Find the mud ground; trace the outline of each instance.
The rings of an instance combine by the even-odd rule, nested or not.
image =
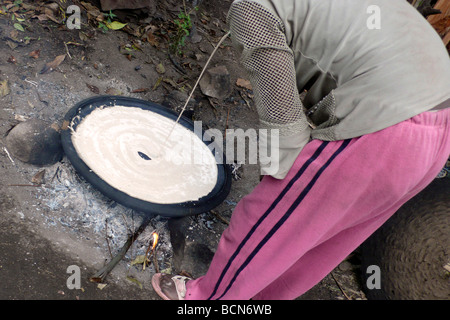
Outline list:
[[[105,279],[103,287],[89,281],[89,277],[106,264],[141,222],[133,211],[115,203],[90,187],[74,170],[66,157],[52,166],[38,167],[24,163],[10,155],[5,148],[5,138],[10,130],[21,121],[36,118],[60,124],[66,112],[80,100],[100,94],[117,94],[144,99],[162,104],[173,92],[189,92],[214,46],[226,31],[225,16],[231,0],[201,2],[193,20],[197,37],[188,39],[181,56],[172,61],[167,54],[168,42],[161,37],[157,46],[121,30],[104,31],[88,22],[86,10],[82,9],[82,30],[69,30],[63,24],[35,19],[24,20],[25,30],[17,32],[10,14],[0,14],[0,81],[7,80],[10,93],[0,98],[0,299],[160,300],[151,288],[150,279],[156,270],[173,271],[175,267],[166,218],[155,217],[124,258]],[[186,219],[186,247],[180,270],[195,277],[205,274],[221,234],[226,227],[222,219],[229,220],[235,204],[259,182],[259,168],[255,165],[244,164],[237,169],[231,192],[225,202],[211,212]],[[231,93],[226,100],[209,99],[197,89],[194,97],[196,101],[193,116],[207,127],[220,129],[257,128],[257,118],[250,91],[236,85],[237,79],[246,79],[228,38],[211,61],[211,67],[222,64],[228,68],[231,80]],[[356,251],[320,283],[298,299],[327,300],[366,299],[359,283],[358,255]],[[154,17],[147,17],[157,26],[174,21],[183,1],[166,1],[165,11],[159,6]],[[155,230],[161,235],[156,251],[156,258],[145,270],[133,261],[148,248]],[[74,265],[81,269],[81,289],[69,289],[67,268]],[[40,74],[43,67],[60,55],[66,55],[65,60],[49,73]],[[34,176],[45,169],[44,181],[37,186],[29,186]],[[38,58],[28,55],[35,50],[41,50]]]

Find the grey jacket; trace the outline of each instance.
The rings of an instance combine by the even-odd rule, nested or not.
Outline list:
[[[450,99],[450,63],[449,56],[439,36],[427,21],[405,0],[235,0],[227,17],[233,41],[241,55],[240,61],[247,71],[255,92],[255,101],[263,128],[279,129],[280,136],[279,145],[280,156],[278,170],[263,172],[278,178],[284,178],[303,147],[311,138],[331,141],[352,138],[384,129],[435,107]],[[300,94],[305,91],[307,96],[300,100]]]

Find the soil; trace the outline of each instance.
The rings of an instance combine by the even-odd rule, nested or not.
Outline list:
[[[150,285],[151,276],[158,270],[184,272],[196,277],[206,272],[220,237],[237,202],[254,188],[259,180],[259,166],[250,164],[237,165],[231,191],[227,199],[212,212],[186,218],[184,222],[185,251],[182,259],[174,259],[167,218],[155,216],[124,257],[104,281],[105,286],[90,282],[89,277],[109,262],[141,222],[140,216],[132,210],[114,202],[95,190],[77,174],[66,157],[52,165],[40,167],[21,162],[7,151],[5,139],[9,131],[21,121],[28,119],[40,119],[61,124],[65,113],[80,100],[97,95],[116,94],[167,104],[168,98],[180,92],[187,97],[215,45],[226,31],[225,17],[231,0],[211,1],[197,1],[198,9],[192,19],[194,27],[181,52],[169,56],[170,34],[182,6],[182,1],[159,1],[153,13],[133,18],[142,11],[125,11],[130,25],[152,26],[153,35],[132,34],[130,30],[102,30],[92,17],[88,18],[85,8],[76,2],[81,8],[82,22],[81,29],[69,30],[63,22],[58,23],[49,19],[42,21],[28,14],[25,21],[12,19],[14,7],[0,16],[0,81],[7,81],[9,93],[0,98],[0,299],[91,299],[160,300]],[[212,59],[210,67],[225,66],[230,74],[231,95],[224,99],[207,98],[198,88],[194,94],[193,119],[202,121],[205,128],[216,128],[220,130],[257,128],[258,122],[251,91],[235,84],[238,79],[247,79],[228,38]],[[329,300],[366,299],[359,283],[358,254],[356,251],[321,282],[299,299]],[[136,258],[145,253],[152,241],[154,230],[160,235],[151,264],[144,269],[142,264],[133,264]],[[69,290],[67,282],[71,274],[67,272],[68,266],[79,266],[81,273],[81,287]],[[66,55],[64,60],[49,71],[41,73],[45,65],[61,55]],[[33,185],[33,177],[44,170],[44,180]],[[31,6],[27,11],[33,11],[39,5],[34,1],[23,1]],[[181,103],[178,99],[178,104],[171,102],[171,107],[178,111]],[[18,30],[16,23],[23,25],[24,31]],[[64,8],[73,2],[64,0]],[[14,1],[2,1],[7,4]]]

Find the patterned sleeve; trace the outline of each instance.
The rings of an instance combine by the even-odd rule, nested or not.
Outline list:
[[[241,55],[241,63],[247,72],[253,87],[255,96],[255,102],[261,123],[265,128],[280,128],[280,136],[289,135],[308,128],[308,123],[305,116],[297,87],[293,53],[287,44],[283,25],[280,19],[260,4],[250,1],[237,1],[231,7],[228,18],[232,40]]]
[[[274,14],[258,3],[245,0],[233,2],[228,15],[228,19],[232,40],[238,52],[241,56],[241,63],[246,70],[253,87],[255,102],[262,128],[270,129],[279,129],[279,169],[277,173],[265,173],[262,167],[262,173],[271,175],[276,178],[284,178],[301,150],[309,140],[311,130],[304,112],[297,86],[293,52],[288,46],[282,21]]]

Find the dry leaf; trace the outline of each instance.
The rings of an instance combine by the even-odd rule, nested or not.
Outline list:
[[[87,84],[86,82],[86,86],[94,93],[97,94],[101,93],[100,92],[99,88],[93,85]]]
[[[12,49],[14,49],[18,47],[18,44],[12,41],[8,40],[6,42],[8,46]]]
[[[12,38],[12,40],[16,41],[20,41],[19,37],[18,39],[19,35],[19,31],[15,29],[11,31],[10,34],[10,38]]]
[[[106,94],[111,95],[122,95],[122,92],[120,90],[113,88],[108,88],[105,92]]]
[[[34,59],[38,59],[40,55],[40,50],[38,49],[39,50],[35,50],[29,53],[29,57],[33,58]]]
[[[83,32],[79,32],[79,37],[81,41],[87,41],[89,38],[87,34]]]
[[[165,69],[164,65],[161,63],[156,66],[156,71],[160,74],[164,74],[166,70]]]
[[[46,64],[42,70],[41,70],[40,74],[44,74],[49,73],[51,72],[63,62],[66,56],[66,54],[58,56],[51,62]]]
[[[103,16],[98,8],[87,2],[81,1],[81,4],[86,8],[88,15],[88,19],[92,18],[96,18],[100,16],[103,17]]]
[[[0,97],[3,97],[9,94],[10,92],[9,86],[8,85],[8,81],[6,80],[2,81],[0,81]]]
[[[8,59],[7,61],[10,63],[16,64],[17,62],[17,61],[14,56],[11,55]]]
[[[147,255],[139,255],[131,262],[131,266],[138,264],[144,264],[144,262],[146,263],[150,261],[146,256]]]
[[[44,183],[44,179],[46,170],[45,169],[40,171],[35,175],[34,175],[31,181],[32,183],[36,185],[40,185]]]
[[[150,31],[147,34],[147,40],[149,44],[155,47],[158,47],[159,45],[159,43],[157,39],[153,33],[154,32]]]
[[[108,285],[103,283],[102,283],[98,283],[97,288],[101,290],[102,290]]]
[[[178,89],[178,86],[176,82],[172,79],[168,78],[164,78],[163,80],[164,82],[169,84],[175,88]]]
[[[131,93],[145,93],[149,91],[149,89],[147,88],[142,88],[138,89],[131,91]]]
[[[236,82],[236,85],[239,87],[245,88],[249,90],[252,90],[252,86],[250,82],[250,81],[240,78],[238,78]]]
[[[128,277],[126,279],[136,284],[140,287],[141,290],[143,287],[142,283],[140,282],[136,279],[130,276],[126,276]]]
[[[61,24],[61,21],[55,16],[55,12],[57,15],[58,11],[52,8],[45,8],[44,11],[45,16],[49,19],[58,24]],[[56,3],[55,4],[58,6]]]
[[[14,119],[18,121],[23,122],[28,120],[28,117],[23,115],[19,115],[17,113],[14,117]]]
[[[161,84],[163,80],[163,77],[159,77],[154,86],[153,87],[153,91],[157,89]]]
[[[58,3],[54,2],[53,2],[46,4],[45,7],[53,11],[54,12],[58,12],[59,8],[59,7]]]
[[[446,16],[441,19],[437,21],[432,24],[433,26],[440,35],[445,35],[446,32],[449,32],[450,24],[450,16]]]
[[[147,255],[140,255],[136,257],[134,261],[131,262],[132,267],[133,265],[142,264],[142,269],[145,270],[146,266],[149,266],[151,262],[148,258]]]

